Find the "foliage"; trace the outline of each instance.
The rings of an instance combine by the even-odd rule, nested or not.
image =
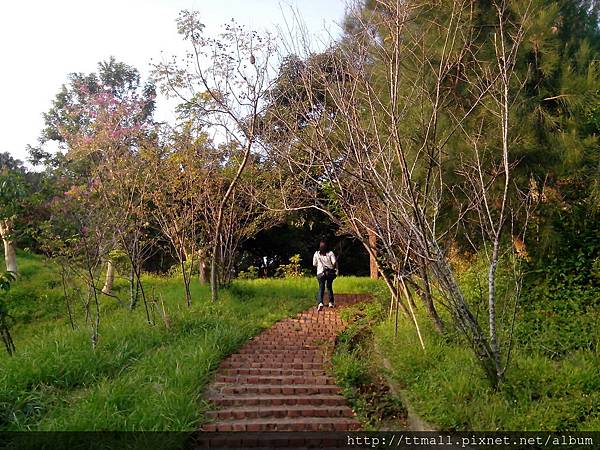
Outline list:
[[[27,194],[27,187],[24,176],[22,172],[12,170],[5,166],[0,166],[0,220],[14,220],[17,216],[23,212],[24,206],[23,201]]]
[[[284,264],[280,265],[276,271],[276,277],[288,278],[297,277],[303,276],[303,272],[301,262],[301,258],[299,254],[294,254],[296,255],[291,256],[288,264]]]
[[[598,213],[590,216],[587,208],[582,205],[554,226],[563,238],[547,256],[534,259],[530,264],[524,291],[523,307],[523,317],[519,324],[517,336],[522,347],[526,349],[535,349],[553,358],[564,358],[578,350],[598,352],[600,340],[598,321],[600,317],[600,280],[598,276],[598,262],[600,258],[600,233]]]
[[[28,210],[32,208],[35,203],[35,195],[29,181],[26,176],[25,170],[16,162],[9,158],[3,158],[6,165],[0,167],[0,236],[4,242],[4,246],[5,258],[9,266],[7,269],[17,273],[18,269],[14,260],[15,241],[25,233],[29,227],[28,221],[30,212]]]
[[[132,106],[137,103],[141,108],[134,108],[137,114],[129,116],[133,121],[124,122],[121,126],[125,127],[145,122],[154,113],[155,89],[152,83],[141,84],[140,76],[137,69],[111,57],[109,60],[99,63],[97,72],[88,74],[78,73],[69,74],[67,83],[62,86],[60,92],[56,95],[48,112],[44,114],[45,127],[40,138],[42,143],[52,140],[65,143],[69,135],[82,135],[95,126],[96,119],[107,119],[102,113],[120,104],[125,104],[130,101]],[[48,159],[51,155],[46,155],[39,149],[32,149],[36,160],[40,162]]]
[[[258,270],[257,266],[249,265],[246,271],[240,271],[238,275],[239,280],[240,279],[257,279],[258,277]]]

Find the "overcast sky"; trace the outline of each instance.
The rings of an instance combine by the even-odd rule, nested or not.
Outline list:
[[[148,74],[150,58],[160,58],[161,50],[168,54],[182,52],[182,41],[176,31],[175,20],[181,9],[198,9],[208,34],[217,34],[221,25],[232,19],[258,30],[274,29],[284,24],[284,12],[289,17],[290,5],[299,11],[309,31],[322,37],[337,33],[344,13],[345,0],[84,0],[1,0],[0,13],[0,85],[2,89],[0,108],[0,152],[8,151],[15,157],[23,160],[27,159],[26,144],[36,144],[42,125],[42,113],[48,110],[52,100],[71,72],[94,72],[98,62],[114,56],[119,60],[138,68],[144,77]],[[166,106],[161,109],[159,104],[158,118],[167,118]]]

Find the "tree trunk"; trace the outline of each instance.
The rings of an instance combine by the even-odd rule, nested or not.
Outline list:
[[[6,270],[15,274],[19,273],[17,265],[15,247],[13,241],[9,239],[3,239],[4,245]]]
[[[211,293],[211,300],[215,303],[218,299],[218,291],[217,268],[217,249],[218,249],[217,245],[213,245],[213,251],[211,257],[210,277]]]
[[[378,268],[376,258],[377,252],[376,254],[377,236],[373,231],[369,230],[368,235],[369,248],[373,251],[369,252],[370,266],[370,279],[378,279]]]
[[[179,254],[180,269],[181,269],[185,292],[186,303],[189,308],[191,305],[191,298],[190,283],[191,271],[188,275],[188,270],[187,270],[184,258],[185,258],[185,252]],[[189,267],[191,268],[192,263]]]
[[[207,283],[209,276],[207,272],[206,256],[204,252],[201,252],[199,256],[198,268],[199,274],[198,272],[199,281],[202,285],[203,284]]]
[[[254,127],[256,120],[256,109],[255,114],[246,146],[244,153],[243,158],[220,203],[217,215],[217,221],[213,238],[211,261],[211,271],[210,275],[211,289],[211,300],[215,303],[218,299],[218,288],[219,290],[217,271],[217,253],[220,247],[220,238],[223,219],[223,210],[246,166],[249,158],[253,142],[254,131]]]
[[[9,356],[13,356],[16,350],[16,348],[8,327],[8,326],[3,318],[0,318],[0,334],[2,335],[2,339],[5,345],[6,350]]]
[[[447,262],[439,248],[434,248],[432,264],[432,270],[437,272],[436,278],[443,284],[443,288],[447,292],[449,301],[451,301],[451,310],[456,321],[457,326],[468,338],[479,361],[492,387],[495,389],[499,388],[500,379],[497,371],[493,352],[478,322],[469,309],[462,293]]]
[[[137,295],[135,283],[135,273],[133,264],[131,264],[129,276],[129,283],[130,299],[130,303],[129,307],[131,311],[132,310],[136,307],[137,303]]]
[[[15,275],[18,274],[18,268],[16,258],[16,253],[14,244],[11,238],[10,239],[11,227],[9,221],[3,219],[0,223],[0,234],[2,237],[4,245],[6,271],[13,272]]]
[[[489,326],[489,333],[490,345],[493,353],[495,368],[499,378],[502,376],[502,371],[500,359],[500,351],[498,343],[496,324],[496,312],[495,291],[496,271],[498,263],[499,243],[499,237],[495,240],[494,244],[492,260],[489,267],[488,280],[488,290]]]
[[[444,333],[444,325],[442,320],[437,311],[433,302],[433,297],[431,293],[429,280],[427,270],[424,266],[420,266],[420,270],[424,285],[424,295],[422,298],[424,302],[427,309],[429,315],[433,321],[434,327],[437,333],[441,335]],[[424,265],[426,262],[424,259],[423,261]]]
[[[110,295],[112,292],[113,287],[114,283],[114,271],[115,273],[113,261],[109,259],[107,262],[107,267],[105,284],[103,288],[102,289],[102,293]]]

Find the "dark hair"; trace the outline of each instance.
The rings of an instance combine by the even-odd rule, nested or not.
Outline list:
[[[319,253],[322,255],[326,255],[327,253],[328,247],[327,243],[325,239],[321,239],[319,243]]]

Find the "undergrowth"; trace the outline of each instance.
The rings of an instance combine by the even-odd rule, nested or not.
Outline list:
[[[402,426],[406,412],[400,400],[391,393],[372,356],[373,348],[372,328],[381,321],[384,315],[382,303],[376,300],[371,302],[357,304],[342,310],[341,315],[343,319],[350,322],[348,327],[337,337],[336,347],[332,361],[332,369],[337,382],[340,386],[344,395],[357,415],[365,430],[372,430],[397,429]]]

